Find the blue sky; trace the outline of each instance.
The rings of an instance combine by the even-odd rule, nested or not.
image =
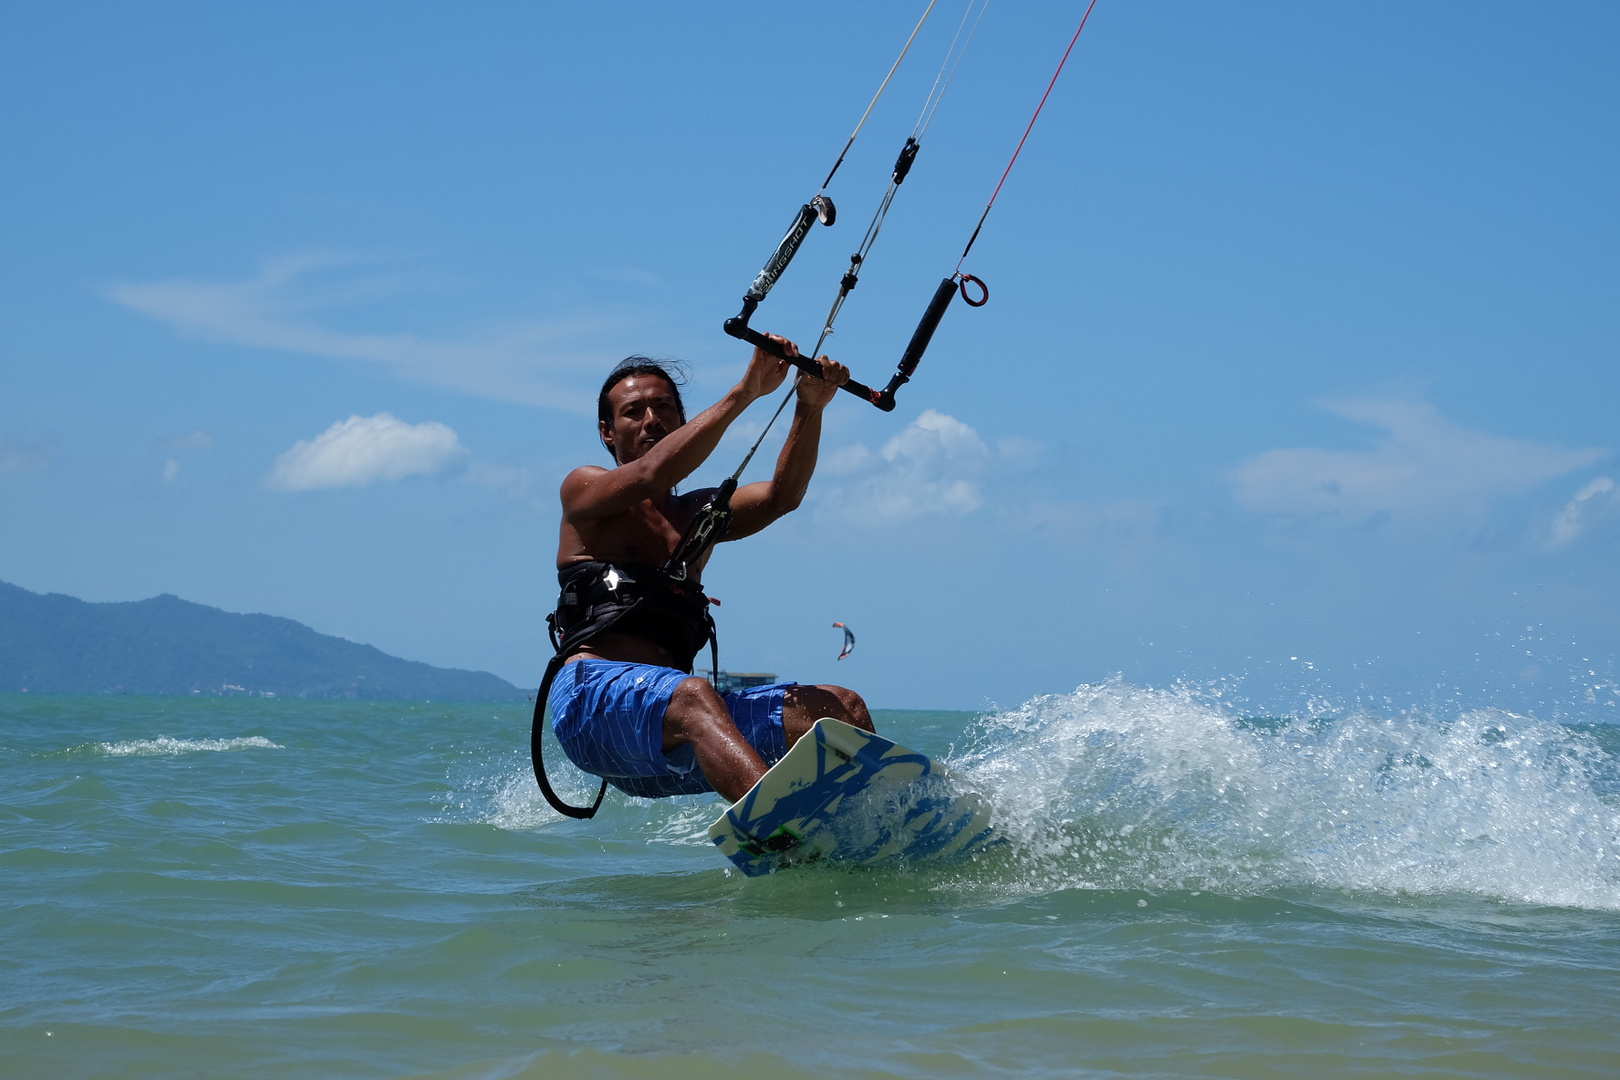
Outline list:
[[[713,560],[725,667],[854,685],[882,708],[1009,705],[1119,673],[1136,684],[1217,683],[1259,708],[1366,699],[1494,705],[1597,720],[1614,714],[1620,637],[1619,191],[1620,11],[1611,5],[1101,3],[966,268],[991,284],[989,307],[955,306],[893,415],[841,399],[829,413],[822,469],[801,512]],[[16,4],[0,19],[0,580],[105,601],[171,593],[231,610],[271,612],[405,656],[535,682],[543,666],[561,475],[601,456],[589,409],[604,369],[628,352],[685,359],[697,408],[739,376],[747,352],[718,331],[797,206],[813,192],[923,5]],[[1079,4],[992,4],[830,347],[867,382],[885,379],[936,281],[951,268],[1080,14]],[[842,220],[812,237],[754,324],[812,339],[963,9],[942,3],[831,188]],[[766,411],[757,405],[695,480],[713,482],[733,467]],[[837,619],[856,628],[858,652],[839,664]]]

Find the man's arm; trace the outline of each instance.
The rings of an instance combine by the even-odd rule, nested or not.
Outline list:
[[[722,540],[736,540],[756,533],[801,504],[817,462],[823,415],[826,406],[849,377],[848,368],[822,356],[823,377],[804,376],[798,383],[798,398],[791,427],[777,461],[774,475],[770,481],[751,484],[738,489],[733,498],[734,519]]]
[[[663,496],[706,461],[731,423],[755,400],[777,389],[785,378],[789,363],[756,348],[744,377],[721,400],[658,441],[643,456],[610,470],[587,465],[573,470],[563,481],[561,496],[565,520],[575,523],[622,513],[645,499]]]

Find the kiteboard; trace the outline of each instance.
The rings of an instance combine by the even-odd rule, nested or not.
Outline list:
[[[748,876],[759,876],[780,868],[817,861],[868,863],[889,860],[913,861],[973,854],[993,842],[987,800],[967,789],[929,757],[838,720],[823,717],[737,802],[708,830],[713,843]]]

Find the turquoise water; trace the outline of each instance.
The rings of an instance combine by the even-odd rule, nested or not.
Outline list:
[[[1007,714],[881,713],[879,730],[942,758],[992,799],[1007,844],[975,862],[940,866],[802,869],[751,881],[729,870],[703,837],[719,806],[709,797],[645,803],[611,795],[595,822],[562,822],[543,807],[527,768],[525,710],[506,705],[0,696],[0,1076],[26,1077],[1169,1076],[1620,1076],[1620,742],[1612,728],[1571,728],[1506,714],[1326,716],[1287,722],[1248,720],[1195,693],[1149,691],[1116,681],[1034,701]]]

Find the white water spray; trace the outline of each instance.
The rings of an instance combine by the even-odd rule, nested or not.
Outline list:
[[[996,801],[997,826],[1013,844],[1023,886],[1036,890],[1075,887],[1256,891],[1288,886],[1421,894],[1463,892],[1523,902],[1620,909],[1620,811],[1606,790],[1614,785],[1615,763],[1588,736],[1557,724],[1499,711],[1466,712],[1446,721],[1421,714],[1251,721],[1192,691],[1141,689],[1117,679],[1045,697],[980,721],[975,748],[951,764]]]

